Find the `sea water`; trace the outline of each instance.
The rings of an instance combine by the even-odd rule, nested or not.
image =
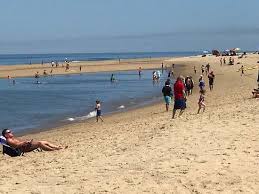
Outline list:
[[[16,78],[14,85],[12,80],[4,79],[0,79],[0,128],[11,128],[17,132],[25,132],[29,130],[38,130],[72,122],[83,121],[95,116],[95,101],[100,99],[102,106],[102,112],[105,114],[124,110],[129,108],[136,107],[152,102],[162,100],[162,95],[161,90],[167,75],[166,71],[162,76],[158,82],[153,82],[152,77],[153,70],[143,70],[141,76],[138,75],[138,71],[127,71],[77,74],[42,77],[38,79],[38,85],[35,78]],[[115,82],[110,82],[111,73],[114,73],[116,80]]]
[[[166,57],[175,57],[190,56],[202,54],[202,52],[196,51],[193,51],[189,52],[140,52],[118,53],[76,53],[46,54],[0,54],[0,65],[4,65],[27,64],[34,64],[49,63],[52,61],[64,62],[66,60],[74,62],[85,61],[93,61],[108,60],[131,59],[143,58]]]

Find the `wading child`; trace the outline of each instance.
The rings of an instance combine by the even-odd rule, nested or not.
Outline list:
[[[96,108],[95,106],[96,114],[96,122],[98,122],[99,118],[100,118],[103,123],[103,120],[101,114],[101,104],[99,100],[96,100]]]
[[[203,113],[205,110],[205,106],[206,108],[205,101],[205,93],[206,91],[205,90],[201,90],[200,93],[200,97],[198,103],[199,106],[198,113],[197,113],[198,115],[201,109],[202,107],[203,109]]]

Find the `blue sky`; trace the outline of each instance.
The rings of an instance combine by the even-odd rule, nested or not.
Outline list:
[[[259,47],[259,0],[219,0],[215,1],[203,0],[8,0],[0,0],[0,53],[49,53],[72,52],[118,52],[141,51],[183,51],[204,50],[216,48],[221,49],[235,47],[239,47],[249,50],[254,50]]]

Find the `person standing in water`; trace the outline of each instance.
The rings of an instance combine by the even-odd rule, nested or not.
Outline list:
[[[115,80],[115,78],[114,74],[112,74],[110,80],[112,82],[116,81]]]
[[[100,118],[103,123],[103,121],[101,111],[101,102],[98,100],[96,100],[96,108],[95,106],[96,114],[96,122],[100,121],[99,120]]]
[[[38,70],[35,75],[36,83],[39,84],[39,80],[38,80],[40,77]]]
[[[140,66],[138,72],[139,76],[141,76],[142,70]]]

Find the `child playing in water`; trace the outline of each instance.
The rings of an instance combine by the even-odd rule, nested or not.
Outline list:
[[[202,107],[203,109],[203,113],[205,110],[205,106],[206,108],[205,101],[205,92],[207,91],[203,90],[200,90],[200,97],[198,103],[199,106],[198,113],[197,113],[198,115],[201,109]]]
[[[99,118],[100,118],[103,123],[103,120],[101,114],[101,104],[99,100],[96,100],[96,108],[95,106],[96,114],[96,122],[98,122]]]

